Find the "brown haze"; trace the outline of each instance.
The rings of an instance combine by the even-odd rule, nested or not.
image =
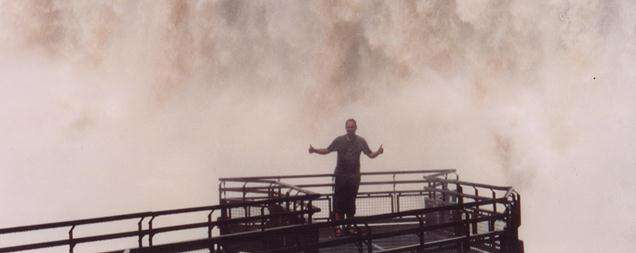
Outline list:
[[[309,144],[325,147],[336,135],[343,134],[345,118],[358,118],[359,134],[366,137],[373,149],[384,143],[385,155],[373,161],[363,158],[363,170],[458,168],[463,179],[516,186],[523,197],[523,223],[521,235],[529,252],[630,252],[636,245],[636,101],[636,2],[630,0],[520,1],[228,1],[0,1],[0,130],[3,136],[0,151],[0,227],[216,203],[217,177],[332,172],[335,157],[309,156],[306,151]]]

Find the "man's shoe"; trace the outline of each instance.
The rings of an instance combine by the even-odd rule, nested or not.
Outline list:
[[[352,226],[347,228],[347,234],[357,236],[355,235],[360,235],[361,232],[359,228],[358,227],[354,227]]]
[[[340,227],[336,227],[334,232],[334,236],[336,237],[340,237],[344,236],[344,232]]]

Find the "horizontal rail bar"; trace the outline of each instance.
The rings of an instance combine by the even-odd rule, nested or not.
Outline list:
[[[432,181],[428,179],[424,179],[422,180],[406,180],[384,181],[364,181],[360,182],[360,185],[380,185],[385,184],[389,185],[398,184],[407,184],[426,183]],[[267,189],[272,187],[262,186],[252,186],[250,187],[221,187],[220,189],[223,191],[237,191],[245,189],[255,190],[256,189]],[[334,183],[321,183],[317,184],[299,184],[294,186],[302,189],[304,187],[330,187],[334,185]],[[243,180],[239,182],[244,182]]]
[[[249,182],[258,183],[265,183],[272,184],[269,186],[241,187],[223,188],[223,187],[219,189],[223,190],[237,190],[248,189],[252,190],[261,189],[266,189],[277,188],[273,186],[276,185],[281,186],[284,188],[294,189],[295,190],[307,194],[315,194],[317,193],[301,188],[300,186],[288,184],[283,182],[276,181],[263,179],[249,179],[240,178],[236,179],[228,179],[225,181],[232,182],[238,182],[251,183]]]
[[[443,182],[450,184],[458,184],[467,186],[471,186],[485,188],[504,191],[508,191],[512,189],[514,189],[510,186],[498,186],[486,184],[476,183],[457,180],[447,179],[431,178],[430,181],[434,181]]]
[[[442,211],[459,210],[478,206],[487,205],[491,205],[494,203],[506,203],[507,199],[503,198],[499,198],[497,199],[493,199],[477,202],[464,203],[463,205],[456,204],[444,206],[424,208],[420,209],[414,209],[405,211],[367,216],[354,217],[351,219],[347,219],[336,222],[336,224],[342,224],[363,223],[369,220],[398,217],[419,215],[424,214]]]
[[[268,251],[264,252],[281,252],[279,253],[288,252],[297,252],[309,249],[314,249],[318,248],[331,247],[354,242],[376,239],[387,238],[401,235],[412,234],[435,230],[478,222],[486,221],[496,217],[503,218],[503,215],[498,215],[495,217],[485,217],[473,218],[457,221],[427,225],[423,227],[417,227],[394,231],[387,232],[373,233],[368,235],[355,237],[344,237],[327,240],[312,244],[292,247]]]
[[[63,246],[73,244],[115,239],[137,236],[145,236],[151,233],[156,234],[175,231],[213,226],[227,225],[258,220],[264,220],[272,218],[292,216],[319,212],[320,208],[315,208],[311,210],[293,211],[283,213],[258,216],[244,217],[208,222],[193,223],[178,225],[155,228],[151,230],[147,229],[101,235],[59,240],[54,241],[44,242],[0,248],[0,253],[26,250],[30,250],[50,247]]]
[[[478,201],[484,200],[488,200],[492,199],[492,198],[481,196],[474,195],[465,193],[460,193],[456,191],[440,189],[436,188],[431,188],[427,187],[423,189],[427,190],[425,191],[438,192],[444,193],[455,196],[459,196],[477,200]]]
[[[221,243],[224,240],[243,240],[247,239],[260,238],[266,234],[281,234],[292,233],[295,231],[305,231],[311,229],[317,229],[321,227],[331,227],[335,225],[352,224],[358,224],[373,220],[425,214],[442,211],[455,210],[460,210],[464,208],[485,205],[505,201],[505,198],[500,198],[487,201],[467,203],[462,205],[453,205],[412,210],[394,213],[360,217],[337,221],[298,225],[283,226],[256,231],[243,232],[218,236],[213,238],[166,244],[143,248],[132,249],[128,252],[153,252],[169,250],[194,250],[208,247],[213,244]],[[404,234],[409,234],[421,231],[428,231],[448,227],[492,220],[493,219],[505,219],[506,215],[496,214],[492,216],[485,216],[474,218],[465,219],[458,221],[436,224],[427,225],[424,227],[411,228],[396,232],[395,231],[379,233],[371,235],[368,238],[376,239]],[[339,238],[319,243],[313,246],[323,247],[339,245],[344,243],[348,243],[351,238]],[[295,248],[292,250],[301,250],[301,248]],[[112,251],[116,253],[122,251]]]
[[[310,174],[306,175],[297,175],[275,176],[266,176],[244,177],[227,177],[219,178],[219,181],[225,181],[239,179],[246,179],[250,180],[255,179],[283,179],[302,178],[325,177],[333,177],[335,174]],[[370,175],[382,175],[405,174],[411,174],[434,173],[454,173],[457,171],[454,169],[440,169],[436,170],[413,170],[391,171],[365,172],[361,172],[361,176]]]
[[[144,212],[129,214],[110,216],[86,219],[70,221],[48,223],[15,227],[3,228],[0,229],[0,234],[4,234],[55,228],[74,226],[114,221],[126,220],[131,219],[167,215],[185,213],[189,212],[208,211],[218,210],[224,208],[243,207],[247,205],[255,205],[276,203],[285,201],[304,200],[312,200],[320,197],[319,193],[310,195],[296,196],[269,198],[265,200],[254,201],[252,202],[234,203],[186,208],[168,210],[151,212]]]
[[[103,235],[92,236],[70,239],[58,240],[54,241],[44,242],[22,245],[0,248],[0,252],[10,252],[36,249],[68,245],[81,243],[122,238],[149,234],[149,230],[136,231],[122,232]]]
[[[504,231],[492,231],[494,232],[489,232],[481,234],[470,235],[468,238],[465,236],[461,236],[450,238],[443,239],[425,243],[421,245],[420,244],[416,244],[389,249],[378,251],[378,253],[382,253],[399,252],[409,250],[416,250],[422,248],[428,248],[441,246],[467,240],[472,240],[487,237],[500,235],[504,234]]]
[[[420,193],[422,194],[430,192],[429,190],[400,190],[398,191],[372,191],[358,192],[358,195],[378,194],[382,194],[397,193],[401,195],[399,196],[415,196],[413,195],[401,194],[404,193]],[[251,196],[249,197],[240,197],[228,198],[224,198],[224,200],[229,201],[240,201],[256,199],[268,199],[271,197],[267,196]],[[321,197],[330,196],[334,195],[333,194],[333,193],[320,193]]]
[[[83,225],[86,224],[99,223],[113,221],[132,219],[152,216],[152,212],[139,212],[141,213],[136,213],[119,215],[85,219],[68,221],[47,223],[32,225],[14,227],[4,228],[0,228],[0,234],[14,233],[19,232],[54,228]]]

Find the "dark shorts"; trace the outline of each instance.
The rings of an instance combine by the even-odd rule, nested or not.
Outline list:
[[[356,210],[355,202],[359,187],[360,181],[360,176],[352,175],[335,175],[335,183],[333,201],[334,211],[338,213],[350,215],[351,216],[355,214]]]

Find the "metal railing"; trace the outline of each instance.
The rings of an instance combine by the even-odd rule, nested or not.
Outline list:
[[[0,253],[60,246],[67,246],[70,253],[79,244],[124,238],[132,238],[137,240],[136,246],[130,245],[130,252],[182,252],[192,250],[203,250],[217,252],[336,252],[338,248],[348,247],[360,252],[426,252],[430,251],[463,252],[474,249],[490,252],[520,252],[523,248],[517,232],[520,222],[520,196],[513,188],[461,181],[454,170],[420,170],[416,171],[392,171],[363,173],[357,202],[359,211],[356,218],[338,221],[331,220],[334,174],[324,174],[259,177],[219,178],[219,205],[137,213],[97,218],[0,229]],[[64,239],[10,246],[3,245],[5,234],[28,233],[50,229],[68,229]],[[77,236],[76,228],[120,221],[132,222],[134,227],[128,227],[122,231],[88,236]],[[155,236],[159,234],[203,228],[208,233],[199,235],[203,239],[157,244]],[[201,219],[195,222],[181,221],[174,225],[158,226],[157,221],[164,217],[179,218],[186,214],[195,215]],[[337,238],[331,237],[334,226],[348,226],[356,228],[359,233]],[[387,242],[394,242],[381,247],[376,246]]]
[[[447,169],[445,170],[421,170],[366,172],[361,173],[360,189],[357,200],[358,210],[357,215],[370,215],[391,212],[397,212],[410,209],[422,208],[424,204],[424,197],[430,195],[430,191],[426,189],[424,184],[430,182],[430,179],[445,179],[452,178],[459,179],[455,169]],[[273,176],[259,177],[219,178],[219,198],[221,202],[244,201],[264,199],[277,195],[291,196],[301,194],[318,194],[319,198],[313,200],[312,205],[320,207],[321,212],[317,213],[315,219],[319,221],[332,219],[333,208],[332,204],[334,181],[334,174],[312,174],[308,175]],[[419,203],[409,206],[414,201],[408,201],[409,198],[418,198]],[[377,205],[379,200],[385,205]],[[288,186],[281,188],[282,184]],[[281,185],[274,184],[275,181]]]
[[[68,251],[72,253],[78,244],[126,238],[137,238],[137,247],[151,246],[155,245],[154,238],[159,234],[178,231],[207,228],[207,238],[213,238],[213,229],[221,233],[228,228],[234,228],[250,224],[250,229],[272,227],[295,223],[289,221],[292,216],[296,224],[310,222],[313,214],[321,210],[314,208],[296,208],[297,204],[310,203],[312,199],[319,198],[317,194],[308,194],[306,195],[279,196],[253,201],[236,203],[226,202],[216,205],[148,212],[143,212],[128,214],[95,218],[33,225],[5,228],[0,228],[0,237],[5,237],[10,234],[21,233],[32,233],[45,230],[51,230],[68,229],[67,237],[62,239],[8,246],[4,246],[4,238],[0,238],[0,252],[11,252],[64,246],[68,246]],[[78,236],[75,232],[78,227],[85,227],[102,223],[118,222],[121,221],[135,221],[137,226],[133,229],[128,228],[123,231],[89,236]],[[155,225],[158,218],[168,216],[177,216],[183,214],[197,214],[201,215],[201,221],[197,222],[158,227]],[[225,215],[229,210],[256,208],[260,210],[260,214],[233,218]],[[265,212],[266,208],[273,206],[286,206],[291,208],[281,212]],[[222,216],[215,220],[215,216]]]
[[[489,252],[520,252],[518,240],[515,236],[512,226],[495,231],[479,233],[470,233],[469,228],[471,224],[493,220],[503,221],[509,224],[513,223],[510,213],[512,209],[508,209],[503,213],[492,212],[473,218],[467,210],[498,204],[509,205],[514,208],[508,197],[464,203],[461,200],[456,204],[362,217],[357,217],[345,220],[278,227],[245,233],[230,234],[212,238],[128,250],[131,252],[182,252],[209,248],[214,247],[225,250],[221,252],[239,252],[224,249],[224,245],[229,242],[240,242],[255,241],[263,244],[262,248],[248,252],[316,252],[331,248],[349,244],[356,244],[356,252],[438,252],[443,249],[449,252],[467,252],[476,247]],[[328,229],[338,225],[350,225],[362,228],[361,232],[356,235],[320,240],[306,240],[305,236],[316,234],[322,229]],[[373,245],[375,241],[394,238],[407,235],[413,235],[417,242],[413,244],[375,251]],[[418,225],[389,230],[385,230],[373,224],[379,221],[386,221],[398,222],[406,218],[413,218],[418,220]],[[456,218],[437,223],[428,223],[426,219],[427,214],[449,213]],[[277,248],[270,247],[263,238],[270,238],[276,236],[288,239],[288,243]],[[430,232],[451,230],[455,231],[447,237],[442,239],[426,239]],[[485,243],[491,243],[488,247],[484,247]]]

